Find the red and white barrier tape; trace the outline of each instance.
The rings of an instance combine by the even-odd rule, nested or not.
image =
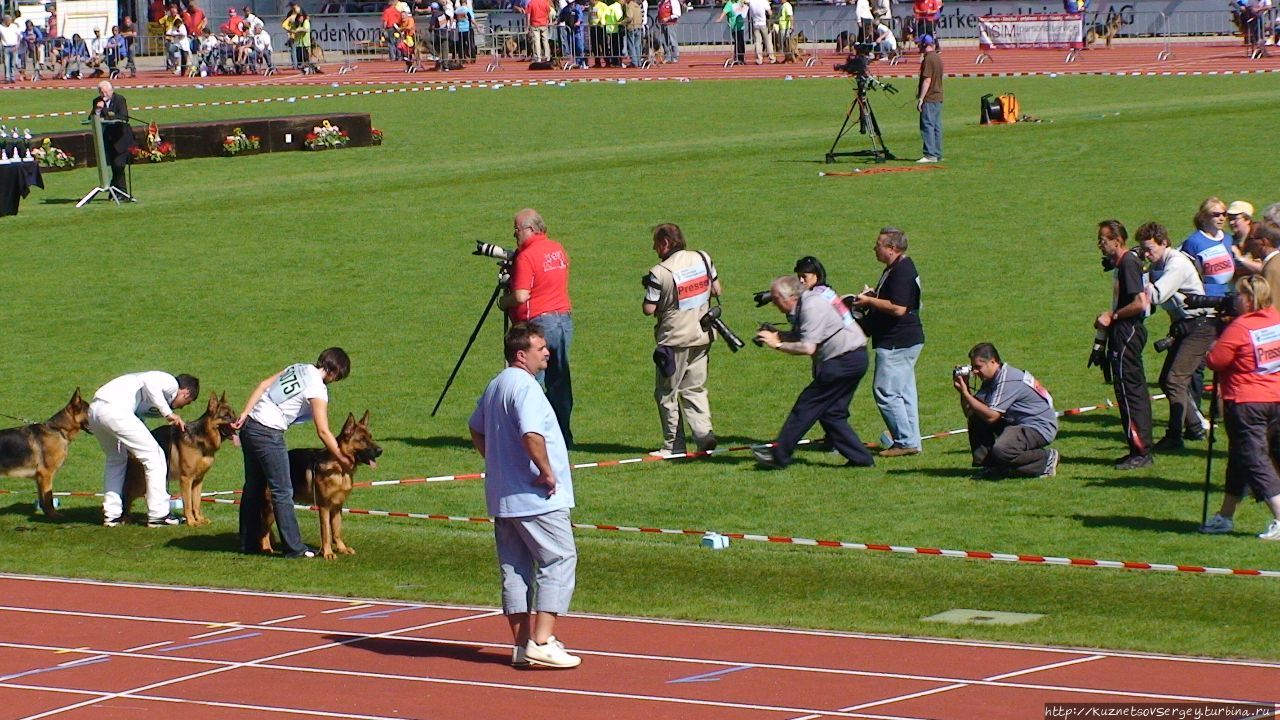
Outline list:
[[[732,539],[747,541],[905,554],[1032,564],[1204,574],[1264,577],[1280,577],[1280,570],[1235,569],[1203,566],[1047,556],[864,543],[733,532],[716,533]],[[421,513],[344,508],[343,513],[380,517],[490,524],[494,521],[487,517],[474,517]],[[575,529],[633,533],[691,536],[703,537],[710,531],[690,529],[670,529],[634,526],[580,523],[572,523]],[[241,501],[228,499],[202,498],[202,502],[238,505]],[[315,506],[294,505],[297,510],[318,511]]]

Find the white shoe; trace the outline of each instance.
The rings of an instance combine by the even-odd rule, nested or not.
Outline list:
[[[915,162],[918,164],[924,164],[935,163],[939,162],[938,158],[935,158],[931,156],[923,156]]]
[[[1259,539],[1268,540],[1280,540],[1280,519],[1273,519],[1269,524],[1267,529],[1265,532],[1258,535]]]
[[[1040,477],[1054,477],[1060,460],[1060,454],[1058,450],[1054,449],[1049,449],[1045,468]]]
[[[548,638],[547,643],[540,645],[530,639],[526,645],[526,657],[529,663],[548,667],[566,669],[577,667],[581,662],[581,658],[567,653],[562,643],[557,640],[553,636]]]
[[[660,449],[647,453],[649,456],[657,458],[670,459],[676,457],[681,457],[686,454],[686,450],[669,450],[660,448]]]
[[[529,662],[526,655],[526,647],[517,645],[513,646],[511,663],[513,667],[520,668],[524,668],[529,666]]]
[[[1232,519],[1223,516],[1219,514],[1215,514],[1211,519],[1199,528],[1199,532],[1207,534],[1224,534],[1232,532],[1234,528],[1234,523]]]

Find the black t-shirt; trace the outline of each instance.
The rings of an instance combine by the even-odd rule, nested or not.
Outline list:
[[[1117,310],[1131,303],[1144,289],[1142,264],[1133,251],[1126,251],[1115,271],[1115,304],[1113,310]],[[1142,323],[1144,318],[1141,314],[1134,317],[1117,320],[1113,325],[1120,324]]]
[[[867,314],[865,324],[875,348],[888,349],[908,348],[924,343],[924,335],[919,316],[921,291],[918,273],[911,257],[903,256],[884,270],[876,288],[877,297],[907,308],[907,313],[900,317],[895,317],[887,313],[872,311]]]

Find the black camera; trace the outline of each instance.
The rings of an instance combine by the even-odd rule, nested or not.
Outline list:
[[[1153,347],[1157,353],[1161,353],[1165,352],[1175,343],[1177,338],[1171,335],[1165,337],[1158,340],[1153,343]]]
[[[1234,310],[1234,296],[1230,295],[1221,296],[1195,295],[1188,294],[1184,296],[1184,306],[1189,309],[1209,309],[1214,310],[1221,314],[1231,314]]]
[[[1105,330],[1098,330],[1095,334],[1088,362],[1087,367],[1101,366],[1106,368],[1107,335]]]
[[[854,48],[854,54],[848,54],[845,63],[833,65],[833,69],[856,77],[867,77],[870,57],[875,47],[874,43],[855,43]]]
[[[704,331],[710,332],[714,331],[720,334],[732,352],[736,352],[746,345],[721,319],[722,311],[721,306],[717,305],[712,307],[700,318],[700,324]]]
[[[757,308],[770,304],[772,301],[772,295],[770,290],[755,292],[752,296]]]
[[[759,325],[758,331],[766,330],[774,332],[779,332],[778,328],[770,323],[763,323]],[[752,342],[758,347],[764,347],[764,341],[757,337],[753,337]]]

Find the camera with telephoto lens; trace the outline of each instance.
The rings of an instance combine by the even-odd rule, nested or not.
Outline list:
[[[1232,314],[1234,310],[1234,296],[1230,295],[1219,296],[1199,295],[1194,295],[1188,294],[1184,296],[1184,306],[1189,309],[1209,309],[1214,310],[1221,314]]]
[[[752,297],[757,307],[762,307],[771,303],[772,301],[772,295],[770,290],[767,290],[754,293]]]
[[[515,251],[510,251],[498,245],[478,240],[472,254],[476,256],[494,258],[498,263],[498,283],[500,287],[507,288],[510,282],[510,278]]]
[[[777,333],[779,329],[771,323],[761,323],[757,332],[766,330]],[[752,342],[758,347],[764,347],[764,341],[757,337],[753,337]]]
[[[962,365],[953,367],[953,378],[967,378],[971,376],[973,369],[971,365]]]
[[[515,257],[515,253],[495,244],[477,240],[475,249],[472,253],[473,255],[493,258],[500,261],[510,261]]]
[[[1171,335],[1165,337],[1158,340],[1153,343],[1153,348],[1157,353],[1161,353],[1165,352],[1175,343],[1177,338]]]
[[[704,331],[710,332],[714,331],[720,334],[732,352],[736,352],[746,345],[721,319],[722,309],[718,304],[710,308],[700,319],[700,324]]]

